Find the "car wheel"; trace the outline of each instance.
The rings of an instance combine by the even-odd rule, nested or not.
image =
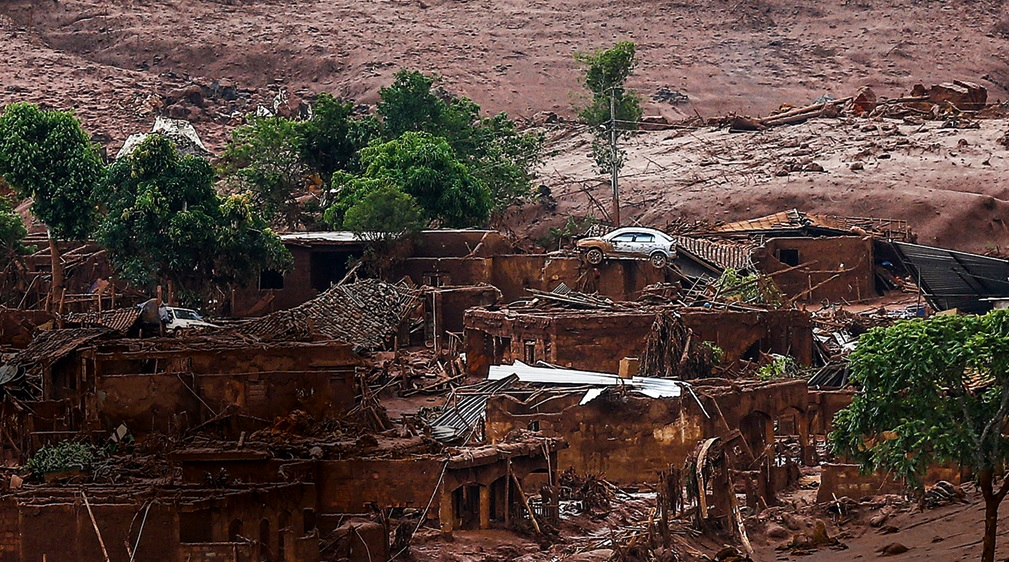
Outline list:
[[[650,257],[650,263],[656,268],[664,268],[667,263],[667,257],[664,253],[656,251],[652,253]]]
[[[586,252],[585,257],[587,262],[592,265],[596,265],[600,264],[603,260],[603,254],[601,250],[597,248],[591,248]]]

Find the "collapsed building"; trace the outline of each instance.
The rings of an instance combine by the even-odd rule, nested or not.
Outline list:
[[[371,410],[363,377],[369,370],[368,351],[388,346],[416,314],[418,295],[406,287],[368,280],[334,287],[302,305],[222,329],[175,338],[124,338],[140,315],[134,309],[77,318],[78,323],[92,326],[40,332],[26,348],[6,359],[2,368],[4,457],[21,465],[43,446],[82,436],[119,447],[128,442],[179,443],[145,458],[161,468],[137,471],[131,458],[81,472],[84,467],[46,474],[43,485],[12,478],[7,493],[0,495],[0,533],[12,539],[4,544],[5,554],[20,560],[75,558],[129,560],[141,552],[145,559],[319,560],[320,537],[344,536],[343,550],[355,560],[388,555],[388,529],[367,533],[346,523],[353,516],[369,518],[375,509],[425,509],[420,518],[435,521],[443,531],[489,525],[517,514],[522,481],[532,472],[551,474],[561,442],[537,436],[518,438],[491,445],[446,449],[427,438],[361,440],[381,414]],[[69,540],[55,540],[45,530],[57,520],[75,529]],[[309,423],[340,428],[314,438],[301,435]],[[213,436],[199,448],[191,445],[198,436]]]
[[[658,269],[641,260],[613,258],[593,267],[571,253],[523,254],[495,231],[426,231],[393,269],[394,284],[360,278],[350,261],[364,253],[361,241],[344,233],[300,233],[283,237],[296,260],[291,273],[263,272],[257,286],[233,295],[235,319],[217,331],[138,339],[139,310],[116,308],[135,298],[108,282],[89,297],[81,274],[72,285],[97,304],[88,314],[3,316],[2,337],[22,350],[3,358],[0,451],[9,465],[22,464],[42,446],[78,438],[119,447],[125,438],[158,443],[162,451],[137,451],[102,470],[56,472],[25,481],[11,477],[0,499],[1,557],[112,559],[321,560],[327,549],[351,560],[389,559],[426,523],[444,533],[549,522],[558,518],[558,475],[566,470],[603,477],[619,485],[636,485],[679,470],[716,475],[701,483],[696,510],[725,528],[740,520],[734,489],[746,489],[748,506],[757,511],[798,480],[799,468],[819,463],[832,418],[852,397],[841,361],[859,333],[805,307],[812,303],[860,302],[917,280],[927,302],[966,309],[1002,291],[983,277],[1002,262],[920,250],[901,222],[815,217],[795,210],[676,238],[677,254],[670,267]],[[773,304],[728,297],[716,280],[729,270],[772,280],[780,293]],[[754,379],[754,368],[787,356],[803,367],[824,365],[813,378]],[[381,405],[397,392],[400,397],[449,395],[435,413],[425,411],[427,401],[398,406],[395,424]],[[867,484],[843,465],[830,465],[829,490],[856,490]],[[971,299],[943,301],[956,295],[942,269],[952,262]],[[58,522],[74,530],[69,541],[55,541],[43,531]],[[418,368],[406,348],[429,348],[430,361]],[[99,268],[101,258],[82,250],[82,268]],[[62,311],[79,312],[70,298]],[[35,279],[44,278],[41,253]]]

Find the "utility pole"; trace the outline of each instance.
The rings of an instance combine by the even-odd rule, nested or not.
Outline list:
[[[612,218],[615,227],[619,227],[621,223],[620,214],[618,179],[617,147],[616,145],[617,135],[615,113],[615,88],[611,86],[610,91],[610,155],[612,198]]]

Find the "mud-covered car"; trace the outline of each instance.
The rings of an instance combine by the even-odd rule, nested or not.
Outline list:
[[[577,240],[576,245],[585,260],[592,265],[597,265],[607,257],[636,257],[647,258],[652,265],[657,268],[664,268],[669,261],[675,257],[675,244],[672,238],[663,232],[652,229],[637,227],[623,227],[615,230],[601,237],[590,237]]]

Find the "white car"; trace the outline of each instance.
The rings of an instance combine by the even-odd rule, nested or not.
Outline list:
[[[584,258],[589,264],[598,265],[606,256],[621,257],[646,257],[655,268],[664,268],[669,260],[675,258],[675,243],[672,238],[663,232],[653,229],[638,227],[623,227],[615,230],[603,236],[584,238],[577,241],[576,246],[582,253]]]
[[[173,334],[179,330],[184,330],[194,328],[217,328],[217,325],[207,322],[194,310],[183,308],[167,306],[163,306],[159,308],[159,316],[166,333]]]

